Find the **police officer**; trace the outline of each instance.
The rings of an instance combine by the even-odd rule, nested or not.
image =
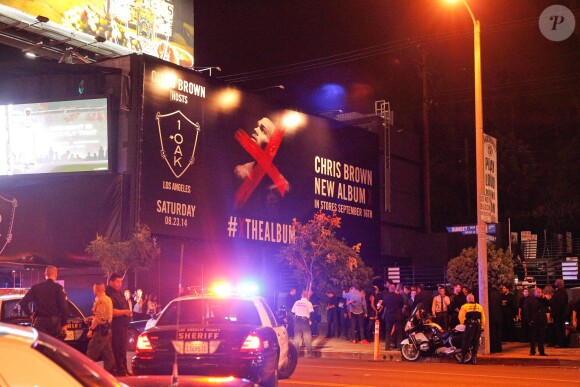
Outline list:
[[[528,296],[524,304],[523,313],[528,324],[529,328],[530,350],[530,356],[536,355],[536,343],[540,356],[546,356],[544,345],[546,329],[548,325],[547,315],[550,311],[550,303],[544,296],[541,288],[537,287],[534,290],[534,296]]]
[[[32,315],[33,325],[38,330],[58,338],[65,338],[67,329],[67,320],[69,315],[65,291],[61,285],[55,282],[57,278],[57,268],[54,266],[48,266],[45,270],[45,275],[46,281],[32,286],[31,288],[19,303],[22,309],[28,316]],[[35,305],[34,315],[30,312],[29,305],[33,301]]]
[[[115,359],[115,376],[121,376],[129,375],[127,368],[127,329],[131,320],[132,312],[126,299],[120,290],[123,282],[123,276],[117,273],[112,273],[109,277],[108,285],[106,289],[106,295],[111,298],[113,307],[112,330],[112,346]]]
[[[307,299],[308,293],[307,291],[303,291],[301,299],[295,302],[291,310],[295,317],[295,328],[294,345],[298,350],[300,347],[300,342],[303,336],[307,352],[307,356],[313,358],[314,356],[314,352],[312,344],[312,337],[310,325],[310,316],[314,311],[312,303]]]
[[[465,325],[465,329],[462,346],[462,359],[465,359],[470,347],[472,354],[471,359],[471,363],[476,365],[476,357],[479,347],[479,341],[481,334],[481,328],[485,325],[486,319],[483,308],[480,304],[476,303],[473,294],[468,294],[466,298],[467,303],[461,307],[458,316],[460,323]],[[464,364],[469,363],[464,360]]]
[[[102,359],[104,363],[104,368],[109,372],[114,373],[115,364],[115,360],[112,348],[112,336],[111,325],[113,317],[113,306],[111,298],[105,294],[105,283],[98,282],[93,285],[93,292],[96,298],[92,309],[93,317],[87,318],[87,323],[91,322],[87,336],[90,340],[87,350],[86,355],[90,358],[95,361]]]

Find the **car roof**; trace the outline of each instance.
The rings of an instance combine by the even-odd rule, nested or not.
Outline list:
[[[4,295],[0,295],[0,300],[7,300],[22,299],[24,296],[24,294],[6,294]]]
[[[27,327],[5,323],[0,323],[0,342],[6,342],[9,340],[15,342],[20,342],[25,345],[30,346],[36,341],[38,337],[38,333],[33,329],[31,327]]]

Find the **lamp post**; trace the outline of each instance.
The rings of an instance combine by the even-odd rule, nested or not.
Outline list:
[[[484,345],[483,350],[485,354],[489,354],[490,347],[489,320],[488,286],[487,261],[487,229],[486,223],[482,217],[482,204],[484,201],[484,185],[483,126],[482,93],[481,66],[480,23],[475,17],[471,9],[465,0],[460,0],[468,11],[473,22],[474,36],[474,69],[475,91],[475,116],[476,168],[476,201],[477,215],[478,267],[479,301],[483,308],[486,318],[484,341]]]

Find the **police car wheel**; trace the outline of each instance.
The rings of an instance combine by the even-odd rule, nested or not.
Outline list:
[[[287,379],[292,375],[296,368],[298,360],[298,352],[295,346],[290,342],[288,342],[288,349],[287,360],[285,364],[279,369],[278,377],[281,379]]]

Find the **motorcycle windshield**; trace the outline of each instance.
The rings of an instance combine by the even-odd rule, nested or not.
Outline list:
[[[419,302],[413,310],[409,317],[409,319],[413,319],[416,315],[418,311],[424,310],[423,304]]]

